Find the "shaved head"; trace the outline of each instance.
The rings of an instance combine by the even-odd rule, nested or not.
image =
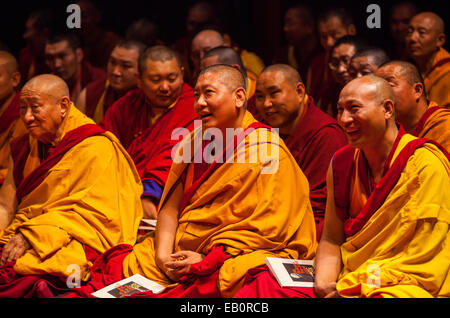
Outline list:
[[[301,76],[297,70],[289,65],[285,64],[275,64],[268,66],[262,71],[260,75],[267,72],[281,72],[286,80],[291,84],[291,85],[296,86],[297,83],[302,82]]]
[[[424,87],[424,82],[422,77],[416,66],[411,63],[404,61],[396,60],[385,63],[378,69],[382,70],[385,69],[389,66],[395,66],[395,71],[397,72],[407,80],[410,85],[412,85],[416,83],[421,83]]]
[[[442,18],[436,14],[432,12],[423,12],[414,16],[411,21],[426,20],[428,20],[431,24],[434,30],[438,33],[444,33],[445,28],[445,24]]]
[[[384,79],[375,75],[372,74],[357,78],[351,81],[344,87],[342,91],[347,90],[357,90],[366,92],[369,94],[373,94],[377,98],[380,103],[385,100],[388,99],[392,100],[395,104],[395,96],[393,91],[389,83]]]
[[[216,65],[208,66],[200,72],[199,77],[206,74],[210,73],[214,74],[218,74],[217,80],[218,80],[224,85],[232,92],[239,88],[243,88],[245,91],[245,83],[244,78],[241,72],[236,68],[232,66],[223,64],[218,64]]]
[[[34,77],[27,82],[21,90],[31,90],[39,93],[43,93],[51,96],[57,99],[61,99],[61,98],[70,96],[69,89],[65,81],[61,78],[55,75],[49,74],[37,75],[39,76]]]
[[[0,65],[3,65],[6,69],[9,75],[11,75],[16,72],[18,72],[18,64],[16,58],[10,53],[6,51],[0,51]]]

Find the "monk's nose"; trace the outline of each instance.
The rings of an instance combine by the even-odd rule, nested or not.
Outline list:
[[[27,125],[34,121],[34,116],[31,110],[31,108],[27,108],[25,112],[24,114],[23,112],[22,118],[23,122]]]

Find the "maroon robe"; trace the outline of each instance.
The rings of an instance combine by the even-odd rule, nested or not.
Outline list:
[[[291,135],[285,138],[285,142],[294,157],[308,180],[310,188],[310,199],[316,223],[317,235],[319,241],[321,232],[325,210],[327,193],[326,184],[326,175],[330,161],[336,151],[347,144],[346,136],[340,127],[334,119],[316,107],[312,98],[308,97],[306,104],[307,109]]]

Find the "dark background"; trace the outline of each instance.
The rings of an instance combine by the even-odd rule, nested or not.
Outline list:
[[[388,20],[389,10],[394,1],[367,0],[346,0],[342,1],[316,0],[293,1],[287,0],[210,0],[216,9],[220,18],[234,41],[243,48],[257,53],[264,60],[266,64],[270,64],[275,48],[286,43],[283,33],[283,17],[286,10],[290,5],[298,3],[308,3],[318,12],[330,4],[344,6],[351,10],[357,27],[358,33],[368,38],[372,44],[384,47],[388,44],[389,34]],[[187,9],[194,1],[148,0],[134,0],[112,1],[101,0],[95,2],[102,8],[103,16],[102,25],[106,28],[114,31],[122,36],[126,28],[133,20],[144,17],[151,19],[159,26],[159,38],[169,45],[185,34],[185,21]],[[4,1],[0,13],[0,40],[7,45],[16,56],[25,43],[22,38],[25,22],[30,12],[37,9],[50,8],[58,12],[66,19],[70,14],[65,12],[68,5],[77,1],[67,1],[63,0],[21,1]],[[449,21],[450,11],[445,1],[426,0],[428,1],[412,1],[423,11],[433,11],[442,17],[445,22]],[[373,2],[381,7],[382,24],[380,29],[369,29],[366,25],[366,20],[370,13],[366,13],[366,7]],[[449,34],[449,29],[447,24],[445,33]],[[450,39],[444,47],[449,48]]]

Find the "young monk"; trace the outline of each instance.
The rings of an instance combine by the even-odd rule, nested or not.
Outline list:
[[[314,219],[308,196],[308,185],[307,180],[284,144],[271,130],[257,122],[246,109],[246,96],[244,80],[239,70],[227,65],[213,65],[202,70],[195,87],[195,109],[202,122],[201,126],[183,140],[178,149],[178,156],[174,160],[164,191],[159,212],[156,233],[145,237],[133,247],[121,245],[105,253],[98,266],[98,273],[88,286],[77,291],[77,295],[88,296],[92,290],[125,277],[138,273],[170,288],[157,297],[231,297],[243,286],[246,274],[266,273],[270,272],[264,264],[266,256],[309,259],[313,258],[316,245]],[[231,151],[216,151],[212,163],[205,158],[205,154],[213,154],[208,145],[203,143],[206,131],[215,131],[216,142],[222,141],[232,127],[240,132],[227,145]],[[145,293],[140,296],[153,297],[152,293]],[[268,146],[266,155],[260,148]],[[200,161],[195,159],[197,154],[203,155]],[[248,158],[257,153],[259,157]]]
[[[396,125],[394,114],[395,97],[389,83],[380,77],[369,75],[350,81],[342,90],[338,104],[338,122],[345,130],[349,144],[336,153],[330,165],[327,178],[328,197],[324,228],[316,259],[315,292],[320,297],[450,297],[449,261],[450,251],[447,247],[450,241],[448,216],[450,209],[450,156],[441,146],[426,139],[419,139],[406,133]]]

